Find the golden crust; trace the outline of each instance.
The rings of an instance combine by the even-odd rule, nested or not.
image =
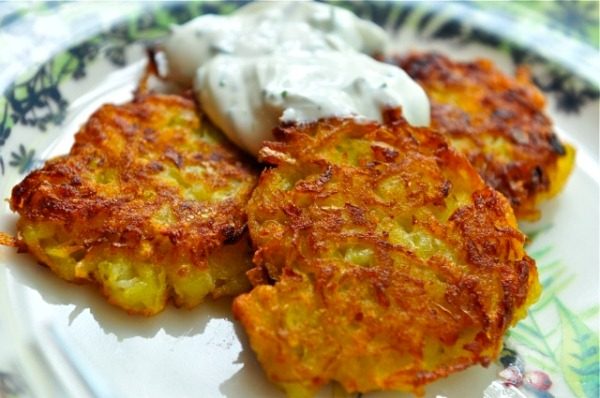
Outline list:
[[[468,158],[488,184],[503,193],[509,200],[518,218],[535,219],[539,217],[538,204],[561,191],[574,164],[574,148],[561,142],[554,132],[551,122],[544,112],[545,102],[544,96],[531,81],[528,71],[523,68],[518,69],[515,78],[507,76],[494,67],[491,61],[485,60],[464,63],[454,62],[442,55],[433,53],[415,53],[393,60],[425,89],[432,103],[432,127],[447,135],[454,146]]]
[[[351,120],[329,120],[310,125],[281,127],[278,133],[283,142],[268,143],[262,159],[275,166],[264,171],[248,205],[249,229],[256,250],[251,280],[259,286],[235,299],[233,310],[249,335],[250,343],[269,378],[294,397],[309,396],[330,381],[338,381],[347,391],[398,390],[421,392],[424,384],[476,363],[486,365],[498,355],[506,329],[525,315],[526,307],[536,299],[539,292],[535,263],[523,250],[524,236],[519,232],[510,206],[503,196],[486,185],[465,158],[455,152],[441,136],[427,129],[412,128],[400,119],[385,125],[361,124]]]
[[[179,305],[190,307],[200,302],[205,295],[237,294],[249,286],[244,274],[249,264],[250,248],[244,233],[246,222],[245,205],[254,186],[257,172],[252,162],[225,140],[219,132],[199,117],[194,102],[181,96],[148,94],[124,105],[103,105],[76,134],[74,145],[68,155],[49,160],[42,169],[34,171],[12,190],[11,207],[22,216],[18,223],[19,238],[31,253],[60,276],[70,281],[98,283],[109,300],[130,312],[149,315],[160,311],[170,296]]]

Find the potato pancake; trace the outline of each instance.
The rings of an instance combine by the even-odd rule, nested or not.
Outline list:
[[[533,220],[539,218],[538,204],[559,193],[563,188],[574,165],[575,150],[572,146],[562,143],[553,130],[551,121],[544,113],[545,101],[544,96],[531,81],[528,71],[523,68],[518,69],[514,79],[499,71],[488,59],[465,63],[454,62],[442,55],[434,53],[414,53],[393,60],[424,88],[430,99],[432,108],[432,127],[448,136],[454,147],[467,156],[486,182],[508,198],[518,218]]]
[[[251,250],[247,237],[245,207],[256,181],[257,170],[252,162],[228,142],[220,132],[199,116],[194,102],[181,96],[145,94],[125,105],[103,105],[76,134],[75,143],[68,155],[49,160],[41,169],[32,172],[12,190],[11,206],[20,216],[18,223],[18,244],[66,281],[96,283],[110,302],[131,313],[151,315],[161,311],[170,298],[177,306],[194,307],[208,295],[214,297],[239,294],[250,287],[245,273],[251,265]]]
[[[261,151],[262,160],[275,166],[264,171],[248,205],[248,226],[256,251],[253,262],[258,266],[249,273],[255,289],[234,299],[233,311],[247,332],[252,347],[270,379],[284,389],[290,397],[312,396],[322,385],[336,380],[349,392],[381,390],[402,390],[422,393],[425,384],[476,363],[487,365],[498,355],[506,329],[525,316],[527,307],[536,300],[540,290],[534,261],[524,251],[525,236],[519,231],[510,205],[502,195],[486,185],[467,159],[450,148],[444,137],[426,128],[414,128],[397,116],[384,125],[332,119],[305,125],[280,127],[276,135],[282,141],[269,143]]]

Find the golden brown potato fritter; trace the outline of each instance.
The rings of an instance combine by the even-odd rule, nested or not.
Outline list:
[[[177,306],[194,307],[207,295],[214,297],[238,294],[250,287],[245,273],[250,266],[251,251],[245,231],[246,220],[245,207],[258,174],[253,165],[214,128],[199,116],[194,102],[181,96],[148,94],[124,105],[103,105],[75,135],[75,143],[68,155],[49,160],[40,170],[34,171],[12,190],[11,207],[22,216],[18,222],[19,244],[62,278],[75,282],[91,282],[97,284],[110,302],[132,313],[150,315],[161,311],[170,298]]]
[[[498,355],[506,329],[525,315],[527,307],[539,296],[536,263],[523,251],[524,235],[519,231],[507,199],[484,183],[467,159],[450,148],[443,137],[427,129],[412,128],[400,118],[385,125],[333,119],[309,125],[281,127],[277,133],[282,142],[270,143],[260,152],[263,160],[275,166],[264,171],[248,205],[249,231],[257,251],[253,260],[258,267],[250,273],[255,289],[235,298],[233,310],[249,335],[250,343],[269,378],[293,397],[311,396],[328,381],[338,381],[347,391],[404,390],[420,393],[425,384],[476,363],[486,365]]]
[[[574,164],[575,148],[561,142],[553,130],[552,123],[544,113],[545,101],[543,94],[533,84],[526,69],[518,69],[515,78],[509,77],[494,67],[491,61],[485,60],[464,63],[454,62],[442,55],[433,53],[415,53],[404,57],[398,57],[392,61],[400,66],[425,89],[432,103],[432,127],[448,136],[455,148],[467,156],[486,182],[508,198],[517,216],[524,219],[535,219],[539,217],[538,203],[557,194],[563,188]]]

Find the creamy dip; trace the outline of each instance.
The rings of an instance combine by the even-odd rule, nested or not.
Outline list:
[[[164,46],[170,78],[185,84],[193,84],[203,109],[212,121],[227,134],[231,140],[255,156],[265,140],[272,139],[272,130],[281,122],[309,122],[328,117],[354,117],[359,119],[381,121],[383,108],[401,107],[405,118],[411,125],[424,126],[429,125],[429,103],[425,92],[399,68],[376,61],[368,55],[384,52],[388,43],[386,33],[372,22],[363,20],[346,10],[321,3],[307,2],[280,2],[251,3],[230,16],[205,15],[197,18],[182,26],[176,26]]]

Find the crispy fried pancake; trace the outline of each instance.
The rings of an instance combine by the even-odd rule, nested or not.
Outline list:
[[[18,223],[18,238],[21,245],[58,275],[68,281],[96,283],[110,302],[132,313],[150,315],[161,311],[170,298],[177,306],[194,307],[207,295],[214,297],[238,294],[251,287],[244,273],[251,265],[251,253],[245,229],[246,221],[245,206],[255,183],[257,173],[252,163],[228,142],[220,132],[198,116],[194,101],[179,96],[147,94],[125,105],[103,105],[76,134],[74,145],[69,154],[48,161],[42,169],[33,172],[12,190],[11,207],[22,216]]]
[[[468,158],[488,184],[502,193],[509,199],[517,217],[525,219],[535,219],[539,217],[538,203],[557,194],[563,187],[573,167],[575,153],[574,148],[561,142],[554,132],[551,122],[544,112],[545,98],[532,82],[526,69],[519,69],[515,78],[509,77],[494,67],[490,60],[481,60],[466,63],[454,62],[442,55],[433,53],[415,53],[404,57],[399,57],[393,60],[424,88],[430,98],[432,106],[432,127],[447,135],[454,146]]]
[[[518,229],[511,207],[503,196],[485,184],[467,159],[450,148],[443,137],[427,129],[413,128],[400,119],[385,125],[333,119],[309,125],[281,128],[277,134],[283,141],[269,144],[261,150],[262,159],[275,167],[264,170],[248,205],[249,231],[257,251],[253,260],[258,267],[250,273],[255,289],[235,298],[233,310],[249,335],[250,343],[270,379],[286,390],[291,397],[310,396],[328,381],[337,381],[349,392],[389,389],[422,392],[422,385],[477,363],[486,365],[498,355],[506,329],[525,315],[527,307],[537,298],[540,290],[534,261],[524,253],[524,236]]]

